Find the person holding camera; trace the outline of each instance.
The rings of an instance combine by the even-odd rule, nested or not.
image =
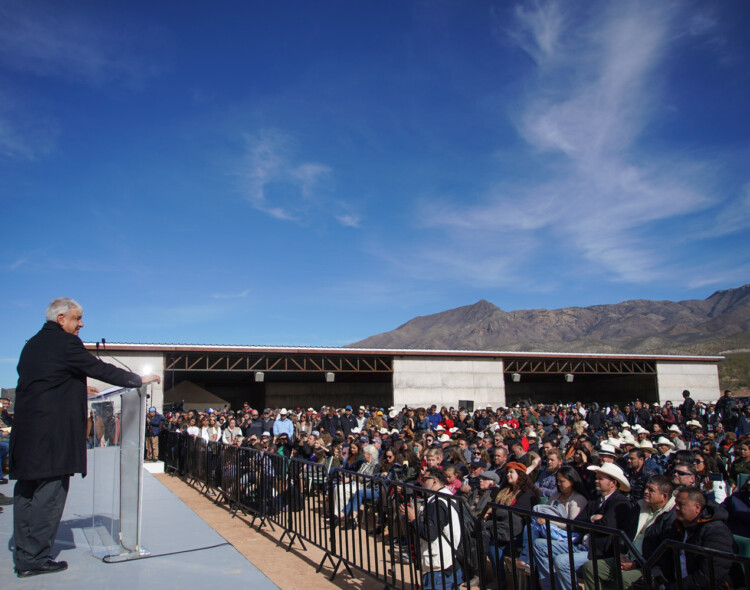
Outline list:
[[[422,487],[431,492],[425,499],[422,509],[418,512],[414,502],[407,501],[399,505],[399,509],[410,525],[415,527],[416,535],[420,543],[422,582],[422,590],[456,590],[463,579],[463,573],[459,563],[454,563],[453,556],[461,541],[461,524],[458,512],[452,507],[449,494],[441,494],[445,489],[446,476],[443,470],[435,467],[428,469],[422,477]]]

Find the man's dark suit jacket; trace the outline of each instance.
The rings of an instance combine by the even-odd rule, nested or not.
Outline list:
[[[26,480],[44,479],[79,473],[86,475],[86,457],[87,377],[124,387],[139,387],[143,384],[140,376],[103,362],[88,352],[78,336],[66,332],[55,322],[47,321],[39,332],[27,342],[21,354],[18,366],[19,379],[16,391],[14,424],[11,432],[9,462],[11,479]]]
[[[616,489],[603,504],[599,505],[599,498],[589,502],[586,508],[577,518],[591,523],[591,516],[599,514],[603,516],[594,524],[623,531],[627,534],[632,534],[633,522],[630,516],[632,506],[629,496]],[[589,543],[589,557],[600,559],[614,557],[613,548],[613,536],[591,535]]]

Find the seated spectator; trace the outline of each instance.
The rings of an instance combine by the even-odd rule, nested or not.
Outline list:
[[[489,469],[493,471],[498,475],[501,487],[505,484],[506,467],[508,460],[508,450],[504,447],[500,446],[494,448],[493,451],[490,464]]]
[[[458,494],[462,484],[462,480],[458,468],[454,465],[450,465],[445,468],[446,478],[446,489],[453,495]]]
[[[674,450],[675,446],[668,438],[662,436],[657,439],[655,446],[659,454],[655,458],[658,465],[659,473],[666,473],[668,470],[668,466],[671,454]]]
[[[546,455],[546,468],[541,471],[534,485],[540,490],[540,496],[548,498],[557,492],[557,473],[563,462],[562,452],[558,449],[550,448]]]
[[[743,440],[735,445],[735,458],[729,469],[729,477],[733,486],[737,486],[737,476],[740,474],[750,474],[750,443]]]
[[[463,480],[461,487],[460,486],[459,491],[470,503],[472,495],[476,495],[479,489],[479,476],[484,473],[488,466],[486,461],[480,457],[475,456],[469,465],[469,473]]]
[[[493,515],[491,510],[486,517],[490,519],[490,533],[487,540],[488,555],[496,577],[501,574],[500,561],[513,543],[519,553],[523,552],[525,538],[523,534],[524,526],[519,516],[513,516],[512,539],[511,534],[510,513],[506,510],[496,509]],[[506,483],[497,494],[495,502],[505,506],[511,506],[525,510],[531,510],[539,501],[539,491],[528,476],[526,472],[526,466],[513,460],[506,465]]]
[[[634,448],[629,451],[627,458],[628,467],[626,471],[626,474],[630,483],[631,493],[631,498],[636,501],[643,500],[646,483],[654,473],[650,468],[645,465],[645,452],[640,448]]]
[[[580,477],[575,469],[570,466],[564,465],[559,468],[556,474],[556,491],[549,497],[548,504],[561,503],[565,508],[566,516],[570,519],[576,519],[581,512],[585,509],[588,503],[589,493]]]
[[[722,505],[728,512],[727,524],[734,535],[750,538],[750,478],[744,485],[725,500]]]
[[[595,477],[593,472],[587,469],[592,464],[596,465],[597,463],[592,462],[591,452],[585,446],[581,446],[576,449],[573,455],[573,461],[571,465],[576,471],[583,482],[588,492],[588,497],[593,497],[595,494]]]
[[[666,532],[665,538],[688,544],[720,551],[728,554],[733,553],[733,541],[732,534],[726,523],[719,518],[715,509],[708,505],[706,499],[700,490],[689,488],[678,488],[675,500],[675,524]],[[703,590],[711,587],[710,559],[698,553],[681,551],[676,565],[671,552],[667,552],[659,564],[665,577],[674,586],[679,578],[684,590]],[[713,560],[715,588],[723,587],[729,579],[730,562],[718,558]],[[678,564],[678,568],[673,567]]]
[[[371,480],[361,478],[357,478],[356,483],[346,479],[342,482],[344,499],[340,500],[346,508],[340,516],[343,520],[347,515],[349,518],[347,525],[353,528],[357,525],[359,509],[365,499],[374,500],[379,497],[379,488],[376,483]],[[363,447],[363,457],[364,459],[357,474],[367,476],[377,476],[379,465],[379,451],[374,445],[368,444]]]

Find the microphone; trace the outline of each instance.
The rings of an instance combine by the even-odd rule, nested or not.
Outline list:
[[[106,339],[102,337],[101,341],[102,345],[102,350],[111,358],[115,361],[122,365],[124,367],[130,372],[133,373],[132,369],[123,362],[112,355],[106,350]],[[97,350],[98,352],[99,343],[97,343]]]

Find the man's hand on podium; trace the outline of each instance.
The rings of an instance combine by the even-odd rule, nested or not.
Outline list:
[[[142,377],[142,384],[144,385],[156,382],[156,383],[160,383],[161,381],[159,376],[155,374],[151,374],[143,376]]]
[[[89,396],[93,396],[97,395],[100,391],[98,388],[91,386],[87,386],[87,395]]]

